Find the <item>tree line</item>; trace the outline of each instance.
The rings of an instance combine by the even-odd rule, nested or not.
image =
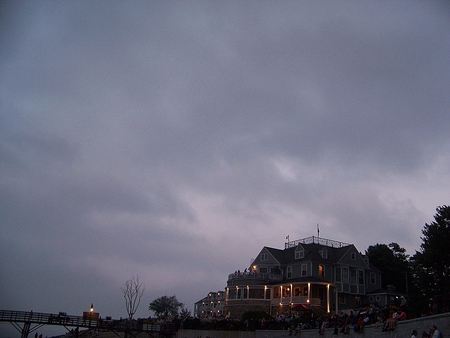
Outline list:
[[[395,290],[408,296],[411,315],[417,316],[450,311],[450,281],[449,277],[450,269],[450,206],[444,205],[436,208],[436,213],[433,221],[424,225],[422,232],[420,248],[411,256],[406,254],[406,250],[397,243],[383,244],[377,244],[369,247],[366,252],[370,262],[382,272],[383,289],[393,284]]]

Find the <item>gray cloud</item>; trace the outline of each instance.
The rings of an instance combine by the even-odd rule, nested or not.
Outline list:
[[[419,248],[422,225],[431,220],[436,206],[448,203],[450,143],[449,136],[449,8],[444,2],[404,4],[333,2],[309,3],[296,2],[222,3],[191,2],[169,3],[59,3],[46,1],[37,3],[11,2],[2,4],[0,38],[2,44],[0,70],[0,206],[2,271],[0,299],[4,308],[80,314],[93,302],[102,315],[126,316],[119,287],[133,275],[139,274],[147,289],[138,316],[149,316],[148,303],[159,296],[175,294],[189,308],[208,292],[225,288],[228,273],[245,268],[264,245],[282,247],[286,235],[297,239],[313,235],[319,222],[322,237],[353,243],[362,251],[375,244],[397,242],[411,254]]]

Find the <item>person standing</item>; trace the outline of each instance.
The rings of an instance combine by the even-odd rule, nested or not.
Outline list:
[[[412,333],[411,338],[417,338],[418,333],[417,330],[413,330]]]
[[[442,338],[442,336],[436,325],[433,325],[432,330],[433,328],[432,338]]]

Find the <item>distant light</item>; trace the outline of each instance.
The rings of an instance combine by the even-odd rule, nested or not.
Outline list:
[[[93,312],[94,310],[93,303],[91,303],[90,312]]]

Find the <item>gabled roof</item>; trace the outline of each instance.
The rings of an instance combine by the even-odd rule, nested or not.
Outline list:
[[[278,249],[269,247],[263,247],[281,264],[284,262],[284,255],[283,250]]]
[[[345,260],[350,260],[349,252],[353,252],[356,253],[357,257],[356,265],[363,267],[369,268],[373,271],[379,272],[379,270],[369,263],[367,267],[367,262],[362,255],[353,244],[342,243],[326,239],[314,237],[301,240],[286,243],[285,249],[280,249],[264,246],[260,253],[260,254],[266,252],[272,257],[272,265],[276,260],[275,264],[284,265],[297,264],[303,262],[322,262],[326,264],[346,264]],[[300,250],[304,250],[304,256],[300,259],[295,259],[295,253]],[[327,252],[327,257],[323,258],[321,254],[322,250]]]

